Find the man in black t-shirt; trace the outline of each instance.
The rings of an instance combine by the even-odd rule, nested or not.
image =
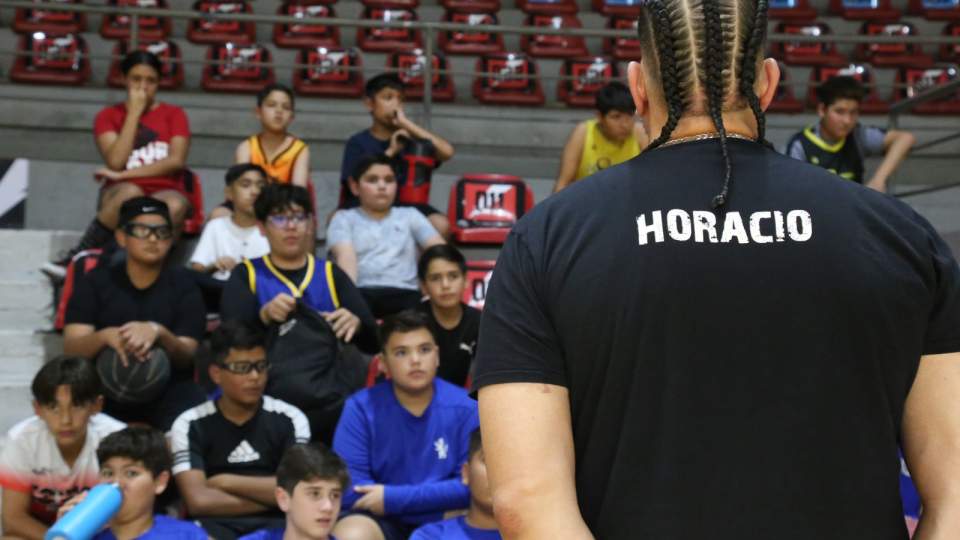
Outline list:
[[[114,349],[124,362],[144,362],[152,348],[159,347],[165,351],[172,364],[172,378],[164,393],[153,402],[137,404],[121,403],[106,396],[105,412],[125,422],[144,422],[163,430],[169,429],[171,422],[184,410],[203,401],[203,391],[193,381],[193,361],[198,342],[202,338],[205,326],[204,306],[201,294],[192,277],[182,268],[164,266],[174,237],[166,203],[150,197],[138,197],[123,203],[120,212],[120,225],[116,232],[117,243],[126,251],[125,261],[106,262],[79,281],[67,307],[64,331],[64,350],[66,354],[93,359],[106,347]]]
[[[441,244],[425,249],[418,262],[418,277],[422,293],[429,298],[420,305],[420,310],[426,314],[439,348],[440,361],[437,376],[451,383],[462,386],[468,382],[475,351],[480,319],[480,311],[461,302],[466,284],[466,261],[462,253],[450,244]]]
[[[779,154],[752,139],[764,140],[763,111],[773,99],[779,74],[775,60],[762,58],[766,4],[745,0],[692,4],[674,0],[643,2],[639,21],[642,62],[629,64],[630,88],[654,142],[637,158],[601,172],[545,200],[517,223],[499,256],[484,309],[475,372],[486,461],[503,538],[710,540],[907,540],[899,492],[899,441],[926,506],[918,529],[925,540],[954,538],[960,527],[959,459],[960,421],[955,401],[960,389],[960,271],[943,241],[925,220],[900,201]]]

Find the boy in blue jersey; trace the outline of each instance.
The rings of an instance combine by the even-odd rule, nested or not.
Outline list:
[[[286,524],[284,528],[262,530],[240,538],[240,540],[336,540],[330,533],[340,511],[343,492],[349,483],[349,477],[346,466],[339,456],[324,447],[305,444],[297,444],[289,448],[284,454],[276,471],[277,485],[275,495],[278,506],[286,513]]]
[[[470,435],[479,425],[476,402],[463,389],[435,377],[439,362],[438,347],[424,314],[406,311],[385,320],[381,328],[383,365],[390,379],[353,395],[347,401],[334,436],[334,449],[347,463],[353,485],[344,493],[344,504],[349,510],[333,530],[339,540],[387,540],[406,539],[415,528],[422,524],[441,520],[446,511],[467,508],[470,500],[469,490],[461,480],[461,466],[468,460]]]
[[[471,434],[468,460],[462,467],[462,481],[470,488],[470,506],[466,515],[422,526],[411,535],[410,540],[502,540],[494,517],[492,495],[489,487],[480,430],[476,430]]]

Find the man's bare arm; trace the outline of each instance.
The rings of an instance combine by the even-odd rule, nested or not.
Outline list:
[[[960,528],[960,401],[960,353],[922,356],[918,372],[906,402],[902,428],[902,440],[904,456],[923,503],[923,511],[914,540],[942,540],[955,539]]]
[[[562,153],[559,172],[553,190],[554,193],[558,192],[573,183],[579,167],[586,135],[586,124],[582,123],[577,125],[568,138]]]
[[[333,245],[330,249],[330,253],[334,261],[350,278],[356,285],[358,276],[358,263],[356,250],[351,243],[340,243]]]
[[[913,134],[907,131],[889,130],[884,139],[884,157],[873,177],[867,182],[867,186],[882,192],[886,192],[888,179],[899,166],[909,153],[916,140]]]
[[[487,386],[479,390],[479,405],[484,452],[493,498],[495,516],[504,540],[539,540],[546,539],[587,540],[593,538],[581,516],[577,500],[575,481],[575,463],[568,390],[560,386],[529,383],[512,383]]]
[[[47,526],[30,515],[29,511],[30,499],[31,494],[4,488],[2,492],[2,527],[4,536],[29,540],[42,540],[48,530]]]

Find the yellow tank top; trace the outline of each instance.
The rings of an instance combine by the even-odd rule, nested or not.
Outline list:
[[[606,168],[623,162],[637,156],[640,152],[640,146],[633,132],[621,145],[607,139],[600,130],[597,119],[586,120],[586,134],[582,153],[575,180],[579,180]]]
[[[302,150],[306,147],[306,143],[296,137],[288,148],[283,151],[272,160],[268,162],[262,147],[258,135],[253,135],[248,140],[250,151],[250,163],[261,166],[273,180],[285,184],[291,182],[294,163]]]

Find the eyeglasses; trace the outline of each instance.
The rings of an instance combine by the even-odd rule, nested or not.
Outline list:
[[[252,371],[256,371],[259,375],[265,373],[271,368],[271,364],[266,359],[254,362],[242,362],[218,363],[219,366],[231,373],[239,375],[244,375],[248,374]]]
[[[123,229],[126,234],[138,239],[145,240],[152,236],[161,241],[171,239],[173,235],[173,228],[169,225],[150,225],[138,223],[127,223]]]
[[[292,225],[292,226],[297,227],[303,225],[308,219],[308,214],[301,212],[290,214],[276,214],[268,216],[267,220],[269,224],[277,228],[286,228]]]

